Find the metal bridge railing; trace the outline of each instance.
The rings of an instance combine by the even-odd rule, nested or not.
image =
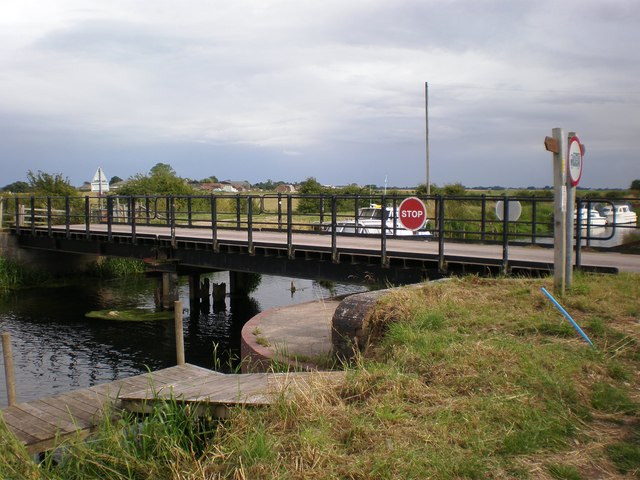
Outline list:
[[[0,199],[0,226],[15,228],[16,234],[31,233],[43,228],[52,236],[54,227],[64,226],[66,233],[83,226],[86,236],[91,237],[91,224],[106,224],[108,240],[113,241],[115,225],[129,225],[131,229],[131,242],[137,242],[137,228],[144,225],[169,227],[174,245],[177,228],[205,228],[210,230],[212,248],[217,251],[219,247],[218,230],[230,229],[247,231],[248,250],[254,252],[253,235],[255,231],[271,231],[286,232],[286,249],[291,258],[294,254],[293,233],[313,233],[331,236],[331,255],[335,262],[338,258],[337,237],[344,235],[366,235],[379,238],[382,265],[388,265],[388,239],[397,238],[438,242],[438,258],[440,266],[444,269],[446,242],[494,243],[502,246],[502,268],[508,270],[509,245],[551,245],[553,236],[553,197],[472,195],[454,196],[420,196],[427,208],[427,221],[423,230],[414,235],[400,235],[402,227],[392,218],[405,195],[297,195],[293,194],[233,195],[213,195],[193,196],[164,196],[48,197],[20,196]],[[577,199],[575,225],[576,265],[580,267],[580,248],[593,240],[591,218],[581,216],[596,207],[596,200]],[[510,220],[509,209],[518,201],[519,218]],[[612,238],[617,228],[629,228],[613,224],[610,237],[599,236],[599,240]],[[597,200],[600,205],[614,205],[611,200]],[[495,207],[502,201],[502,220]]]

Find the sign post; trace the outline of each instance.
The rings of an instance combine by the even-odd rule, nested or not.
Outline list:
[[[566,260],[565,264],[566,272],[566,288],[571,288],[573,275],[573,261],[574,253],[573,244],[574,222],[575,196],[575,188],[578,184],[582,175],[583,155],[583,148],[576,133],[571,131],[568,136],[568,158],[567,199],[566,222],[567,226],[566,231]]]
[[[422,228],[426,221],[427,214],[425,205],[418,197],[409,197],[402,201],[398,209],[398,217],[401,224],[405,229],[414,231],[414,232]]]
[[[566,287],[566,220],[567,200],[566,177],[566,159],[567,151],[564,133],[561,128],[554,128],[552,131],[552,137],[545,137],[545,148],[553,154],[554,198],[554,290],[556,294],[563,295]]]

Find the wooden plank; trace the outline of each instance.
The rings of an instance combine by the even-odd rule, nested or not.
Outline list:
[[[99,409],[91,407],[78,400],[72,395],[72,394],[60,395],[62,396],[40,398],[40,401],[51,406],[52,408],[56,408],[60,411],[60,415],[68,415],[73,420],[79,420],[85,423],[94,423],[94,419]]]
[[[3,412],[8,425],[13,426],[22,431],[27,432],[38,440],[44,440],[51,438],[55,435],[56,428],[52,425],[44,420],[23,409],[19,406],[24,404],[14,405],[14,409],[10,412]]]
[[[14,407],[10,407],[3,411],[3,416],[5,423],[7,426],[19,440],[26,444],[34,443],[43,439],[38,437],[37,432],[34,432],[31,428],[31,424],[28,422],[29,418],[20,411],[16,415]]]
[[[67,413],[49,405],[41,400],[31,402],[23,404],[19,407],[34,416],[38,416],[41,420],[49,423],[55,429],[65,432],[72,432],[81,428],[88,428],[86,422],[75,419],[71,419]]]

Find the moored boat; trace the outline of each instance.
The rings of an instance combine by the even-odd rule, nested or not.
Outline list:
[[[606,219],[607,224],[611,225],[618,224],[637,224],[637,214],[632,210],[628,204],[615,204],[605,206],[602,211],[602,214]]]
[[[602,216],[598,211],[594,209],[590,209],[582,208],[580,211],[580,221],[583,228],[592,227],[601,227],[606,225],[607,221],[606,217]],[[577,223],[578,220],[577,209],[574,213],[574,223]]]
[[[381,235],[382,216],[383,212],[381,205],[372,204],[367,207],[359,208],[356,219],[342,220],[337,222],[337,233],[348,234],[371,235]],[[385,207],[386,211],[385,234],[389,236],[422,238],[432,236],[431,232],[426,229],[426,224],[419,230],[414,232],[403,227],[398,219],[397,210],[390,207]],[[325,231],[330,230],[325,226]]]

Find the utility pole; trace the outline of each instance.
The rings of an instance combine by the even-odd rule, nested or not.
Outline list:
[[[427,196],[431,195],[430,194],[430,170],[429,147],[429,126],[428,103],[428,82],[425,82],[425,106],[426,142],[426,174]]]

